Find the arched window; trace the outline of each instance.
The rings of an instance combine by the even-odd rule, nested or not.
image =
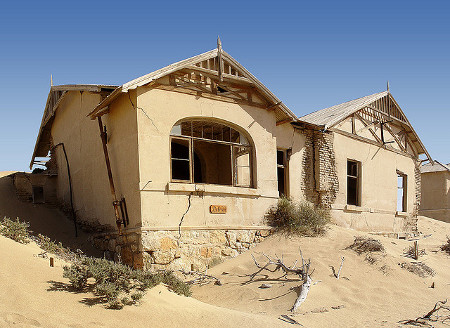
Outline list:
[[[171,180],[175,182],[184,182],[226,185],[242,187],[252,187],[252,172],[253,148],[246,136],[228,125],[218,122],[195,119],[184,120],[174,125],[171,132]]]

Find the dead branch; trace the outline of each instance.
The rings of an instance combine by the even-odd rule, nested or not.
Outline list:
[[[188,271],[178,270],[185,276],[194,276],[194,279],[185,282],[190,285],[197,285],[202,286],[210,283],[214,281],[214,284],[221,286],[223,284],[222,283],[219,278],[209,275],[208,274],[195,271]]]
[[[447,303],[447,299],[444,301],[438,301],[435,305],[433,309],[423,316],[415,319],[399,321],[399,323],[406,325],[411,325],[427,327],[434,327],[430,322],[438,322],[445,323],[450,322],[450,306],[444,305]]]
[[[342,259],[340,267],[336,276],[337,279],[339,279],[342,267],[343,267],[344,259],[344,257],[342,257]]]
[[[296,268],[297,261],[290,267],[283,263],[283,257],[274,259],[263,253],[263,255],[268,261],[263,265],[259,264],[256,260],[252,253],[251,255],[256,266],[259,270],[254,273],[250,275],[250,280],[248,281],[252,281],[256,276],[263,271],[275,272],[280,271],[284,272],[284,274],[281,278],[285,277],[289,274],[293,274],[299,276],[302,282],[301,291],[296,301],[291,309],[292,312],[295,312],[300,305],[305,301],[308,293],[311,286],[312,280],[309,273],[311,261],[310,260],[306,261],[304,260],[301,249],[299,249],[300,254],[302,262],[302,268]]]

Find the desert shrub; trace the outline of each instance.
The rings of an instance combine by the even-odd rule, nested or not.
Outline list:
[[[360,255],[363,253],[382,252],[384,252],[385,248],[384,247],[379,240],[367,237],[357,236],[359,237],[355,237],[354,243],[350,245],[346,248],[348,249],[352,249],[353,250]]]
[[[275,231],[287,234],[296,234],[306,236],[315,236],[323,234],[325,231],[326,226],[330,220],[330,214],[328,209],[316,208],[311,204],[307,202],[303,202],[297,203],[287,198],[283,197],[278,200],[277,206],[270,208],[265,217],[267,224],[274,228]]]
[[[55,254],[57,256],[65,260],[69,261],[73,261],[79,258],[79,254],[78,254],[63,246],[61,242],[52,241],[50,238],[39,233],[38,236],[32,239],[38,244],[40,248],[49,253]]]
[[[17,242],[24,244],[29,243],[30,239],[29,230],[28,231],[29,226],[30,226],[28,222],[21,222],[18,217],[15,221],[9,218],[5,217],[0,221],[0,234],[6,237],[14,240]]]
[[[400,264],[401,268],[403,268],[423,278],[427,276],[434,276],[435,274],[434,270],[432,269],[424,263],[423,262],[419,262],[407,263],[405,262]]]
[[[403,253],[405,257],[414,258],[415,254],[415,249],[413,245],[412,245],[404,249],[404,253]],[[425,250],[426,249],[419,249],[418,252],[418,256],[422,256],[427,254]]]
[[[101,259],[84,257],[68,266],[64,266],[64,277],[68,278],[73,288],[79,291],[85,290],[88,286],[88,279],[93,278],[94,282],[92,287],[95,295],[100,296],[109,308],[119,309],[126,305],[136,304],[142,297],[144,291],[157,285],[163,283],[167,285],[169,289],[180,295],[190,296],[191,294],[189,286],[180,280],[170,271],[166,271],[155,273],[151,273],[147,271],[137,270],[131,268],[123,264],[110,261],[105,259]]]
[[[449,255],[450,255],[450,238],[448,235],[447,237],[447,242],[445,244],[441,246],[441,250],[445,252]]]

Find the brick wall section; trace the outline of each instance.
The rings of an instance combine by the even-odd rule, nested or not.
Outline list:
[[[420,166],[420,162],[417,160],[415,163],[414,182],[415,180],[415,200],[413,206],[412,215],[405,218],[404,223],[404,231],[409,232],[417,232],[418,230],[417,224],[418,218],[417,218],[419,210],[421,198],[421,181]]]
[[[336,169],[335,156],[333,146],[333,134],[330,132],[323,132],[306,129],[302,131],[306,138],[302,162],[303,169],[302,176],[302,184],[301,188],[306,200],[321,207],[330,208],[336,198],[336,195],[339,189],[339,183]]]

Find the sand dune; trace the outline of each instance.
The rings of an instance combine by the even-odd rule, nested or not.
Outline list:
[[[398,327],[398,320],[414,318],[429,311],[437,301],[450,298],[450,257],[438,250],[450,233],[450,224],[420,217],[418,229],[422,232],[418,245],[428,253],[419,259],[436,271],[435,277],[422,278],[401,268],[399,263],[413,261],[403,255],[404,248],[412,245],[412,241],[376,236],[386,248],[385,254],[376,256],[376,262],[371,264],[351,250],[345,248],[353,242],[354,236],[367,234],[335,226],[331,226],[326,236],[317,238],[271,236],[248,252],[210,269],[207,273],[221,278],[222,286],[212,284],[193,287],[193,297],[189,298],[177,295],[169,291],[163,286],[158,286],[147,292],[139,306],[129,306],[119,311],[106,309],[101,304],[89,305],[93,295],[88,293],[73,293],[68,287],[68,281],[62,277],[64,262],[57,260],[53,269],[49,265],[48,260],[38,256],[41,251],[35,243],[21,245],[0,235],[0,327],[190,327],[292,327],[279,319],[281,315],[290,314],[289,310],[297,297],[299,281],[293,277],[289,279],[279,279],[280,273],[257,276],[254,282],[248,283],[248,275],[256,271],[251,254],[261,261],[265,260],[262,254],[282,256],[287,264],[292,264],[299,256],[299,247],[306,258],[311,258],[314,283],[306,301],[292,317],[306,327]],[[4,176],[0,181],[0,216],[18,217],[30,221],[33,230],[48,234],[67,245],[89,248],[83,235],[77,239],[73,238],[72,223],[57,210],[18,201],[14,193],[10,178]],[[331,266],[338,269],[342,256],[346,257],[339,281],[333,276]],[[267,289],[258,288],[264,283],[273,285]],[[434,281],[435,288],[429,288]]]
[[[257,271],[249,253],[253,253],[258,260],[264,261],[262,254],[282,256],[287,264],[293,264],[296,259],[300,259],[299,246],[306,258],[311,258],[311,268],[315,269],[312,277],[316,284],[311,289],[307,299],[293,318],[308,327],[396,327],[398,320],[415,318],[431,310],[436,302],[450,297],[450,257],[439,251],[439,246],[443,244],[450,233],[450,224],[421,217],[419,221],[419,229],[428,237],[419,239],[419,247],[428,253],[419,259],[435,270],[436,275],[432,277],[422,278],[400,267],[399,263],[414,261],[403,256],[403,250],[412,244],[412,241],[376,236],[386,248],[386,254],[376,257],[378,262],[371,264],[364,260],[364,255],[359,256],[354,251],[344,249],[353,242],[354,236],[367,234],[334,226],[331,227],[326,236],[317,238],[286,238],[274,235],[248,252],[212,268],[208,273],[221,278],[223,286],[208,285],[194,288],[195,297],[205,302],[251,313],[264,314],[275,317],[288,311],[293,304],[298,294],[289,288],[300,285],[298,281],[287,281],[273,278],[281,277],[281,273],[271,274],[267,277],[260,275],[258,280],[247,285],[248,274]],[[331,267],[339,268],[341,256],[346,257],[339,281],[333,276]],[[258,288],[264,283],[272,284],[273,288],[265,289]],[[436,288],[429,288],[434,281]]]

